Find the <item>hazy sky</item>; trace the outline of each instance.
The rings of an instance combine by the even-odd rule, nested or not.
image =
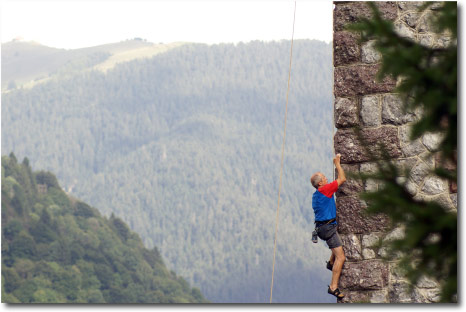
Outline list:
[[[136,37],[144,38],[151,42],[170,42],[181,41],[211,43],[248,41],[253,40],[270,40],[291,39],[294,1],[290,0],[263,1],[181,1],[177,0],[167,1],[156,0],[136,1],[85,0],[81,1],[42,1],[2,0],[1,13],[1,42],[7,42],[19,36],[28,41],[36,41],[49,46],[66,49],[85,47],[120,41]],[[308,1],[298,0],[296,10],[295,39],[305,38],[322,40],[328,42],[332,40],[332,0]]]

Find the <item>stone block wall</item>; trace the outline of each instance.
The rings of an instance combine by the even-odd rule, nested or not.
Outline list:
[[[440,135],[428,134],[413,142],[408,140],[409,129],[412,123],[420,116],[421,112],[403,112],[401,99],[393,92],[397,82],[387,78],[380,82],[376,81],[375,77],[380,65],[380,55],[374,50],[372,41],[362,44],[358,43],[358,35],[345,29],[345,25],[358,21],[362,16],[369,17],[371,13],[365,2],[345,2],[334,2],[333,39],[334,67],[334,120],[337,130],[334,137],[335,152],[341,154],[342,166],[346,172],[373,172],[376,167],[369,160],[354,131],[355,126],[360,127],[362,136],[367,140],[369,149],[375,151],[376,142],[384,142],[391,156],[402,166],[411,170],[407,178],[409,191],[416,197],[438,201],[448,209],[456,210],[457,201],[456,186],[429,175],[429,170],[436,165],[436,160],[425,156],[439,143]],[[360,181],[348,180],[337,193],[337,212],[340,234],[344,243],[344,248],[347,259],[340,280],[340,287],[347,296],[342,302],[400,303],[417,302],[436,302],[439,298],[439,284],[435,281],[425,278],[421,279],[412,292],[408,292],[408,282],[400,275],[395,262],[387,262],[382,260],[386,250],[376,247],[378,242],[392,239],[403,235],[403,229],[399,228],[387,233],[388,218],[382,215],[368,218],[362,214],[367,204],[358,198],[359,192],[375,190],[379,187],[375,182],[368,181],[364,184]],[[446,35],[438,36],[432,33],[428,21],[429,15],[434,14],[438,4],[422,13],[417,10],[425,2],[376,2],[383,17],[393,21],[397,32],[402,36],[407,37],[429,46],[443,46],[451,40]]]

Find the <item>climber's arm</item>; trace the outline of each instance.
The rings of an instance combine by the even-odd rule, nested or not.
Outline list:
[[[346,181],[346,177],[344,171],[341,166],[340,161],[341,155],[339,154],[337,154],[333,160],[338,173],[338,177],[337,180],[338,186],[339,186]]]

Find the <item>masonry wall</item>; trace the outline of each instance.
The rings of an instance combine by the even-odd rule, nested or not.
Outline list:
[[[364,151],[354,132],[354,127],[358,126],[362,128],[362,135],[369,141],[370,149],[378,142],[385,142],[390,154],[402,167],[410,169],[410,176],[404,178],[409,180],[409,191],[416,197],[439,201],[445,208],[456,210],[457,202],[456,186],[429,175],[428,170],[436,165],[435,159],[426,158],[429,151],[433,150],[439,141],[439,136],[430,134],[410,143],[408,139],[409,127],[420,116],[420,112],[403,113],[401,101],[393,91],[396,85],[395,81],[388,79],[376,83],[375,77],[380,65],[380,56],[373,48],[371,42],[360,45],[356,34],[345,30],[345,25],[357,21],[361,16],[370,17],[370,11],[365,2],[346,2],[335,2],[333,27],[334,69],[334,122],[337,129],[334,139],[335,152],[342,155],[342,165],[346,172],[373,172],[375,168]],[[342,302],[398,303],[417,302],[434,302],[439,300],[439,284],[435,281],[425,278],[421,279],[412,292],[408,292],[408,283],[399,273],[395,262],[387,262],[382,260],[385,250],[373,246],[381,239],[385,241],[403,235],[403,230],[399,228],[387,233],[387,217],[377,216],[369,219],[361,214],[367,205],[357,197],[360,192],[378,189],[378,185],[374,182],[369,181],[365,184],[355,180],[348,180],[337,193],[337,212],[340,234],[343,240],[347,260],[344,266],[340,281],[340,288],[347,296]],[[376,2],[385,19],[393,20],[398,34],[430,46],[443,46],[451,40],[445,35],[438,37],[432,33],[428,21],[428,16],[435,13],[435,6],[421,14],[416,9],[425,2]]]

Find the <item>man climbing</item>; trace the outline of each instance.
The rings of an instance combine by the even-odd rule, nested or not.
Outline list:
[[[315,220],[317,235],[323,240],[325,240],[332,253],[330,259],[327,263],[327,269],[332,270],[332,278],[328,289],[328,293],[333,295],[339,299],[345,297],[338,288],[338,284],[343,265],[346,259],[343,249],[341,239],[337,232],[336,211],[336,207],[334,198],[334,194],[338,189],[340,185],[346,181],[345,174],[340,164],[341,155],[337,154],[333,161],[338,173],[338,177],[335,181],[328,183],[327,178],[320,172],[313,174],[311,178],[311,183],[316,189],[312,199],[312,204],[315,215]]]

